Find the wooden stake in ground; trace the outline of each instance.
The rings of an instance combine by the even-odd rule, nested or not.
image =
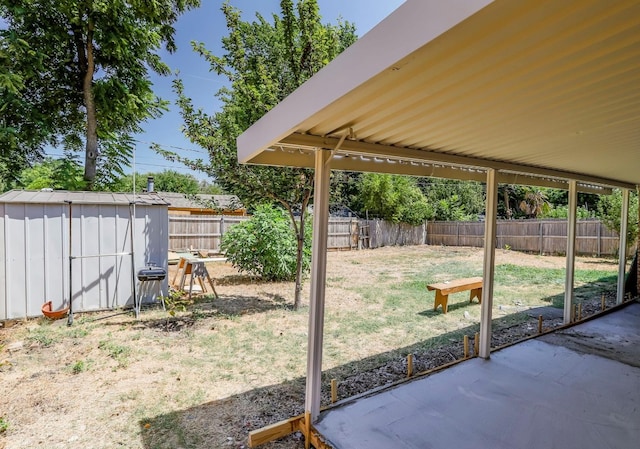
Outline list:
[[[412,377],[413,373],[413,356],[412,354],[408,354],[407,359],[407,378]]]
[[[538,333],[542,333],[543,325],[543,319],[542,315],[539,315],[538,320]]]
[[[337,381],[336,379],[332,379],[331,382],[331,402],[333,403],[337,402]]]
[[[305,449],[310,449],[311,431],[311,413],[308,411],[305,412],[304,424]]]
[[[602,294],[601,301],[601,310],[604,311],[605,311],[606,307],[606,303],[605,296],[606,295]]]
[[[479,355],[479,333],[475,333],[474,338],[474,355],[477,356]]]
[[[463,343],[464,349],[464,357],[465,359],[469,357],[469,339],[468,335],[464,335]]]
[[[576,321],[580,321],[581,319],[581,314],[582,304],[580,303],[576,304],[575,303],[574,309],[575,313],[574,314]]]

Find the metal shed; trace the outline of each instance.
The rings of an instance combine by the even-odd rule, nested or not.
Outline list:
[[[168,220],[167,202],[154,193],[138,195],[119,193],[50,191],[14,191],[0,195],[0,319],[13,319],[40,316],[42,304],[50,300],[54,311],[69,305],[69,295],[73,296],[73,312],[102,310],[134,305],[134,291],[141,302],[152,300],[156,289],[142,288],[134,273],[148,262],[167,268]],[[161,285],[162,292],[167,290],[166,278]]]

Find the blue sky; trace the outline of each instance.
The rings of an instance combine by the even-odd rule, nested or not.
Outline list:
[[[214,95],[222,85],[222,80],[214,73],[209,73],[209,66],[191,50],[190,42],[194,40],[204,42],[207,48],[216,54],[221,55],[220,42],[222,37],[226,35],[225,21],[220,8],[223,0],[202,0],[202,6],[181,16],[176,26],[176,40],[179,50],[171,55],[163,55],[164,60],[171,66],[172,70],[179,70],[185,85],[186,94],[193,99],[196,106],[201,107],[208,113],[215,112],[217,104]],[[184,138],[180,130],[182,121],[174,105],[175,97],[171,89],[172,77],[161,77],[153,76],[152,80],[157,95],[172,102],[171,109],[160,118],[143,124],[145,132],[135,137],[138,141],[135,154],[136,171],[140,173],[155,172],[171,169],[186,173],[191,173],[199,179],[207,179],[204,175],[190,170],[176,163],[169,162],[149,149],[149,143],[154,142],[183,155],[195,158],[207,158],[205,151]],[[355,23],[358,35],[362,36],[404,2],[404,0],[317,0],[324,23],[336,23],[339,18]],[[243,20],[253,20],[257,11],[268,19],[274,13],[279,13],[279,0],[230,0],[231,5],[243,12]]]

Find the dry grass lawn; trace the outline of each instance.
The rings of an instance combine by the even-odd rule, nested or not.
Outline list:
[[[241,275],[227,264],[219,262],[208,265],[215,279],[220,299],[203,298],[175,318],[156,308],[144,310],[138,321],[127,311],[78,314],[73,326],[67,328],[66,321],[28,320],[0,330],[0,446],[13,449],[40,448],[144,449],[163,448],[239,448],[246,445],[248,431],[299,413],[303,406],[308,310],[306,296],[301,311],[290,311],[294,287],[291,283],[264,284]],[[478,326],[480,306],[468,303],[468,292],[451,296],[448,315],[433,311],[433,292],[426,292],[425,283],[482,274],[482,249],[419,246],[329,253],[324,360],[325,377],[343,380],[412,354],[454,341]],[[528,320],[522,312],[532,307],[558,304],[564,288],[564,258],[529,255],[507,251],[497,251],[494,318],[498,327]],[[615,290],[617,261],[579,257],[576,269],[577,300],[590,299]],[[302,448],[299,437],[294,436],[265,446],[271,448]]]

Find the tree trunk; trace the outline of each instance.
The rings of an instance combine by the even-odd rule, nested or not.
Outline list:
[[[291,208],[287,206],[288,211],[296,234],[297,242],[296,267],[294,298],[293,309],[298,310],[301,304],[302,283],[303,267],[304,242],[305,234],[305,218],[306,212],[311,196],[311,190],[307,190],[303,198],[301,206],[300,223],[298,224]]]
[[[511,219],[512,215],[512,214],[509,202],[509,195],[506,185],[503,191],[503,192],[503,193],[505,204],[505,211],[507,218],[507,219]]]
[[[85,167],[84,176],[84,180],[87,181],[89,189],[92,189],[95,180],[97,168],[98,147],[97,128],[97,120],[95,104],[92,92],[92,83],[95,67],[92,38],[93,32],[93,22],[89,20],[86,45],[86,65],[87,69],[83,81],[83,93],[87,116],[86,135]]]
[[[297,311],[301,303],[302,281],[302,276],[304,245],[304,238],[305,226],[304,213],[302,213],[300,220],[299,230],[297,233],[297,242],[296,269],[294,300],[293,309]]]

